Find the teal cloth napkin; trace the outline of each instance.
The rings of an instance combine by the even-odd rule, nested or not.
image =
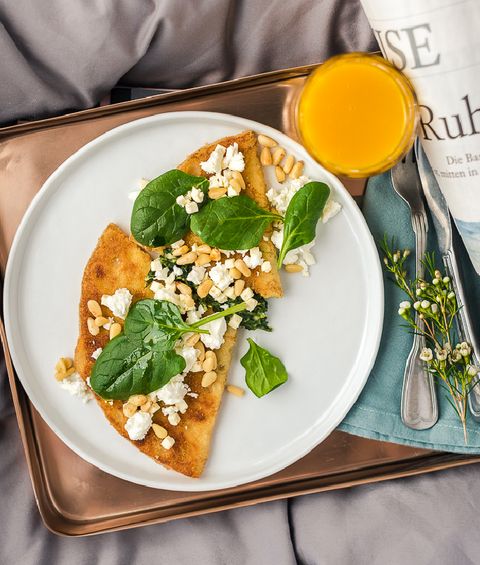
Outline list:
[[[412,336],[401,326],[402,320],[397,314],[398,304],[406,298],[386,274],[384,269],[385,303],[385,312],[382,338],[377,359],[362,394],[339,427],[343,431],[363,437],[445,451],[463,453],[480,453],[480,424],[470,419],[468,423],[468,445],[464,442],[463,431],[455,412],[446,399],[444,390],[437,384],[437,394],[439,402],[439,419],[436,425],[429,430],[415,431],[403,425],[400,415],[400,406],[404,366],[411,347]],[[400,197],[395,193],[391,184],[390,173],[371,178],[364,199],[363,213],[376,241],[380,242],[385,234],[396,239],[396,248],[414,250],[414,235],[411,227],[409,209]],[[466,255],[462,250],[460,259],[464,269],[464,277],[470,312],[478,312],[480,301],[480,280],[473,270]],[[433,224],[429,221],[429,250],[435,250],[435,234]],[[437,265],[442,262],[437,252]],[[384,255],[379,251],[382,261]]]

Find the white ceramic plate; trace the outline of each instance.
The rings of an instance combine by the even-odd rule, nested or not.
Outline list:
[[[17,373],[31,401],[55,433],[80,456],[107,472],[133,482],[157,488],[188,491],[218,489],[253,481],[278,471],[305,455],[339,424],[361,392],[377,354],[383,319],[383,289],[380,266],[374,243],[360,211],[339,180],[315,163],[302,147],[280,132],[255,122],[228,115],[203,112],[178,112],[146,118],[118,127],[92,141],[63,163],[49,178],[31,204],[17,232],[8,263],[5,284],[5,320],[9,344]],[[195,480],[162,468],[115,432],[94,401],[86,405],[63,390],[53,378],[54,366],[59,356],[72,356],[76,344],[80,287],[83,269],[102,231],[110,221],[128,230],[132,203],[127,196],[141,177],[153,178],[175,166],[201,145],[247,129],[271,136],[296,157],[305,161],[308,177],[327,182],[344,209],[326,225],[318,224],[318,242],[314,249],[317,260],[308,279],[299,275],[283,275],[285,298],[270,301],[271,333],[255,332],[254,338],[282,359],[289,372],[289,382],[260,400],[249,392],[242,398],[225,393],[214,435],[209,461],[201,479]],[[240,333],[228,381],[244,387],[244,372],[238,361],[246,350],[245,336]]]

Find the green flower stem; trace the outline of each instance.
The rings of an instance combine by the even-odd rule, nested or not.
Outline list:
[[[190,325],[192,331],[196,331],[198,333],[209,333],[208,330],[198,330],[200,327],[213,321],[242,311],[247,308],[247,304],[243,301],[242,303],[234,305],[230,307],[223,311],[218,312],[204,318]]]

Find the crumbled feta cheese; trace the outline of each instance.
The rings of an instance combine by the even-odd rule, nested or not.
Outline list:
[[[271,262],[269,261],[264,261],[261,265],[261,271],[267,273],[271,272],[272,268]]]
[[[110,330],[112,325],[114,322],[115,321],[113,317],[108,317],[108,322],[103,325],[103,328],[108,331]]]
[[[228,185],[227,193],[227,197],[234,197],[238,196],[238,194],[236,190],[233,187],[229,186]]]
[[[129,193],[128,198],[134,202],[140,193],[146,186],[150,181],[148,179],[142,178],[138,181],[138,189]]]
[[[322,222],[327,223],[328,221],[339,213],[342,207],[339,203],[330,198],[327,202],[324,208],[322,216]]]
[[[219,174],[222,172],[225,153],[226,151],[225,147],[221,145],[217,145],[210,155],[206,162],[200,162],[201,169],[205,172],[209,174]]]
[[[223,291],[235,281],[229,272],[229,268],[223,263],[218,262],[209,270],[209,278],[213,281],[215,286],[222,291]]]
[[[193,214],[198,212],[199,210],[198,204],[196,202],[190,201],[185,205],[185,210],[187,213],[188,214]]]
[[[309,276],[309,266],[315,264],[315,259],[311,251],[311,250],[315,243],[315,239],[313,241],[305,245],[298,248],[292,250],[288,252],[284,259],[283,264],[297,264],[304,268],[302,272],[303,276]]]
[[[199,350],[193,347],[187,346],[180,349],[182,350],[177,352],[185,359],[186,366],[183,372],[186,373],[190,372],[193,366],[197,360],[199,354]]]
[[[128,419],[124,427],[128,434],[130,439],[136,441],[144,439],[151,426],[152,422],[152,417],[148,412],[137,411],[134,415],[129,418]]]
[[[248,311],[253,311],[256,307],[258,305],[258,301],[256,299],[252,298],[249,299],[245,301],[247,306],[246,309]]]
[[[195,285],[199,285],[203,280],[205,276],[206,272],[206,270],[204,266],[193,266],[192,268],[186,277],[187,281],[191,282]]]
[[[274,229],[271,235],[271,240],[275,247],[280,250],[282,246],[283,242],[283,224],[281,227],[277,229],[277,228]]]
[[[103,295],[101,299],[101,304],[105,306],[111,310],[114,316],[124,319],[128,313],[133,297],[129,290],[125,288],[117,289],[113,295]]]
[[[232,299],[236,298],[234,286],[229,286],[224,292],[225,296],[230,299]]]
[[[163,285],[159,282],[160,286],[154,292],[154,298],[157,300],[165,300],[171,302],[176,305],[182,310],[182,305],[181,301],[180,296],[176,291],[176,287],[175,283],[172,283]]]
[[[233,314],[230,319],[228,323],[229,326],[234,329],[238,329],[242,321],[242,317],[237,314]]]
[[[132,191],[128,193],[128,196],[129,200],[134,201],[135,201],[138,196],[139,195],[141,191],[139,190],[135,191]]]
[[[245,263],[249,269],[254,269],[259,266],[263,263],[263,255],[259,247],[255,247],[250,249],[249,253],[244,255],[243,259]]]
[[[176,198],[176,202],[179,206],[183,207],[187,207],[186,206],[189,201],[186,196],[187,195],[180,195]]]
[[[245,165],[243,153],[238,150],[238,145],[236,142],[227,148],[223,161],[223,168],[233,171],[244,172]]]
[[[204,194],[202,190],[195,187],[193,187],[190,192],[191,192],[191,197],[194,202],[198,203],[202,203],[204,199]]]
[[[252,289],[248,287],[246,287],[243,291],[240,296],[242,300],[246,302],[248,300],[252,298],[254,294]]]
[[[97,360],[101,353],[102,353],[103,349],[104,348],[99,347],[92,353],[91,357],[95,360]]]
[[[173,265],[172,271],[176,277],[182,275],[183,272],[181,268],[175,265],[174,267]]]
[[[297,191],[310,181],[309,177],[302,176],[297,179],[291,179],[286,182],[270,188],[267,192],[267,197],[274,208],[281,214],[285,213],[291,199]]]
[[[234,268],[235,264],[235,259],[230,258],[226,260],[225,260],[224,264],[226,268],[230,269]]]
[[[224,342],[224,335],[226,331],[227,327],[226,322],[224,318],[219,318],[221,319],[214,320],[201,327],[209,331],[209,334],[201,334],[200,339],[207,348],[212,349],[219,349]]]
[[[175,443],[175,441],[173,437],[167,435],[162,441],[161,443],[162,447],[168,450],[172,448]]]
[[[176,375],[165,385],[161,388],[155,391],[157,399],[167,405],[175,405],[184,399],[185,395],[189,392],[189,388],[187,384],[183,382],[183,375]]]
[[[93,395],[89,389],[86,383],[80,376],[78,373],[74,373],[60,381],[60,386],[70,394],[75,397],[79,398],[85,403],[92,399]]]
[[[180,423],[181,419],[179,415],[175,412],[168,415],[168,421],[172,426],[176,426]]]

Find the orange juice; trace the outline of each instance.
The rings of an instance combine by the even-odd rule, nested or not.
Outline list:
[[[297,126],[304,145],[314,158],[332,172],[353,177],[369,176],[387,170],[407,152],[414,140],[416,124],[416,105],[415,94],[407,79],[391,65],[379,56],[359,53],[335,56],[319,67],[309,78],[301,95],[297,111]]]

